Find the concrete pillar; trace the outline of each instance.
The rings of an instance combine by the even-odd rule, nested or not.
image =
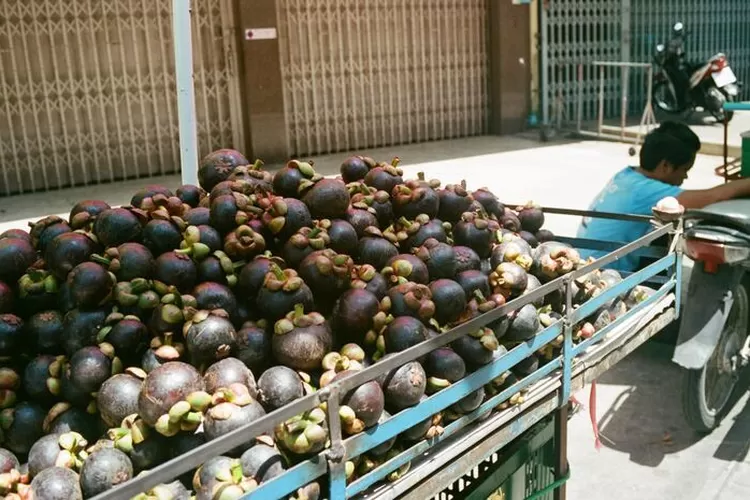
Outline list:
[[[489,47],[490,59],[490,133],[497,135],[513,134],[525,129],[531,106],[531,25],[530,16],[532,7],[528,4],[517,4],[510,0],[491,0],[489,13],[490,25]]]
[[[267,163],[284,162],[288,159],[288,152],[278,34],[276,0],[237,0],[237,7],[240,44],[242,83],[241,91],[245,108],[245,122],[248,127],[248,159],[259,158]],[[247,30],[254,30],[249,40]],[[272,35],[275,28],[277,36]]]

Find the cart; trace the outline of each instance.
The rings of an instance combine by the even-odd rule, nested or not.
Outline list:
[[[565,483],[570,476],[567,460],[567,423],[571,393],[584,387],[674,320],[680,309],[681,266],[680,235],[676,225],[655,223],[655,229],[631,244],[616,244],[566,238],[558,239],[579,248],[610,252],[601,258],[444,333],[380,361],[277,410],[248,425],[194,449],[96,497],[100,500],[129,498],[162,483],[168,483],[205,462],[263,434],[272,432],[275,426],[299,414],[324,405],[328,416],[330,446],[324,451],[287,469],[285,473],[259,485],[246,498],[286,498],[303,486],[324,477],[322,497],[335,499],[366,496],[370,498],[484,498],[507,482],[512,464],[502,450],[538,423],[552,421],[554,453],[548,454],[546,479],[532,498],[554,493],[554,498],[565,498]],[[564,317],[457,382],[367,431],[350,437],[343,436],[338,415],[341,395],[360,385],[420,357],[551,293],[562,293],[567,307]],[[561,339],[559,354],[524,378],[486,399],[478,408],[445,426],[442,434],[418,442],[366,474],[347,484],[345,463],[445,409],[494,380],[539,350]],[[623,281],[573,309],[574,281],[629,254],[651,258],[655,261],[639,271],[623,276]],[[611,300],[644,283],[652,286],[654,293],[587,339],[575,344],[573,339],[574,327]],[[597,213],[566,209],[544,208],[544,213],[611,218],[649,223],[650,217]],[[498,411],[499,406],[522,392],[523,401]],[[669,237],[673,244],[667,248],[651,246],[655,241]]]

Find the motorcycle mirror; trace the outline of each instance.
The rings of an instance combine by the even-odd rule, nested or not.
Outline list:
[[[684,27],[683,23],[681,22],[679,22],[675,24],[673,28],[673,31],[678,33],[683,31]]]

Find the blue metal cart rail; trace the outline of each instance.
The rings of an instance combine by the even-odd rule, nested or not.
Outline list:
[[[572,391],[594,377],[591,364],[603,346],[615,346],[615,355],[633,351],[628,342],[644,341],[675,317],[679,310],[681,253],[656,250],[648,246],[657,240],[674,235],[673,226],[661,226],[634,242],[620,246],[601,258],[438,336],[384,359],[365,369],[302,398],[218,439],[214,440],[98,496],[97,500],[129,498],[159,484],[169,482],[204,463],[208,458],[222,454],[262,434],[272,432],[275,426],[297,415],[326,403],[330,446],[319,454],[288,469],[285,473],[260,485],[245,498],[285,498],[301,487],[327,474],[328,498],[335,499],[354,497],[363,493],[391,499],[405,494],[413,498],[429,498],[435,488],[435,472],[440,466],[462,468],[468,462],[454,459],[461,451],[485,458],[547,415],[556,412],[559,459],[555,472],[558,478],[567,475],[566,430],[568,402]],[[400,412],[373,428],[348,438],[343,435],[338,415],[340,397],[356,387],[495,321],[525,305],[556,291],[564,291],[567,306],[565,316],[526,342],[413,407]],[[488,399],[476,410],[447,425],[441,435],[429,440],[422,440],[350,484],[346,484],[345,463],[445,409],[504,373],[559,337],[564,337],[561,354],[510,387]],[[659,259],[627,278],[573,310],[573,281],[632,252],[639,252]],[[573,345],[574,325],[614,298],[625,294],[636,285],[651,281],[667,272],[655,294],[581,344]],[[648,217],[593,213],[571,210],[544,208],[545,212],[647,221]],[[492,411],[520,391],[528,391],[525,403],[500,412]],[[378,486],[386,476],[412,461],[412,470],[396,482]],[[460,471],[447,470],[442,480],[452,481],[471,468]],[[653,319],[656,310],[663,313],[660,320],[643,324],[645,318]],[[565,240],[580,248],[586,248],[586,241]],[[664,313],[666,303],[675,305]]]

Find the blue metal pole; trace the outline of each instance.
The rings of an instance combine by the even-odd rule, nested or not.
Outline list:
[[[175,63],[180,151],[182,184],[198,184],[197,168],[198,164],[196,114],[194,92],[191,17],[191,0],[172,0],[173,39]]]

